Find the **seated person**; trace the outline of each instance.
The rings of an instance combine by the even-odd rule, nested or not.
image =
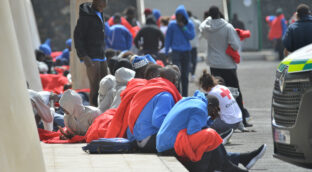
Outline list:
[[[208,118],[208,114],[213,119],[218,117],[219,103],[216,97],[211,95],[204,96],[206,95],[200,91],[196,91],[193,97],[187,97],[175,104],[164,120],[157,134],[157,139],[156,147],[158,152],[163,155],[176,155],[186,168],[191,171],[245,171],[237,167],[238,163],[242,163],[247,169],[251,168],[255,163],[264,153],[266,149],[266,145],[262,145],[259,149],[249,153],[240,154],[236,153],[228,154],[221,143],[222,143],[222,139],[215,130],[211,129],[212,128],[205,129]]]
[[[152,63],[152,64],[154,63],[155,65],[156,61],[148,54],[144,56],[132,56],[130,62],[132,63],[134,71],[136,72],[135,78],[144,78],[145,71],[148,65],[148,64]]]
[[[115,96],[112,103],[110,107],[110,109],[113,108],[117,108],[119,105],[121,101],[121,99],[120,95],[123,90],[127,87],[127,83],[135,77],[135,72],[133,70],[123,67],[122,67],[117,70],[116,70],[115,74],[116,82],[115,90],[116,90]]]
[[[101,114],[100,110],[98,108],[90,106],[84,106],[82,103],[82,99],[80,95],[76,92],[72,90],[68,89],[70,90],[65,91],[61,98],[59,102],[61,107],[65,113],[64,118],[65,127],[68,129],[68,134],[73,135],[79,135],[84,136],[95,118]]]
[[[208,74],[206,70],[204,70],[199,82],[201,86],[204,91],[208,92],[208,94],[213,95],[217,97],[220,103],[220,117],[215,119],[213,123],[210,127],[216,130],[219,134],[231,129],[237,129],[242,121],[242,113],[235,99],[232,94],[228,88],[222,85],[218,85],[217,82],[214,77],[209,74]]]
[[[99,92],[98,99],[98,107],[102,113],[106,111],[106,110],[110,108],[113,101],[116,93],[116,88],[115,90],[116,85],[116,81],[115,76],[114,76],[110,74],[108,75],[107,75],[101,80],[99,85],[99,89],[98,94]]]
[[[132,100],[130,105],[129,122],[129,128],[132,133],[128,132],[128,138],[134,138],[137,142],[138,147],[141,152],[150,153],[156,153],[156,135],[163,121],[167,114],[178,100],[182,98],[175,84],[178,83],[178,79],[179,73],[171,66],[167,66],[160,70],[160,77],[148,80],[146,85],[136,94]]]
[[[57,95],[51,92],[43,91],[37,92],[33,90],[28,89],[28,91],[32,105],[35,116],[36,122],[38,128],[43,128],[46,130],[52,131],[52,130],[56,131],[58,128],[58,126],[64,127],[64,119],[63,115],[56,113],[54,108],[52,107],[55,105],[51,105],[50,102],[58,102],[59,99]],[[42,127],[41,120],[43,124],[43,126]]]

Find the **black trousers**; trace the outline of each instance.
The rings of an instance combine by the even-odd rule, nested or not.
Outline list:
[[[191,51],[191,66],[190,71],[192,75],[194,75],[196,70],[197,62],[197,48],[195,47],[193,47]]]
[[[235,69],[226,69],[210,68],[211,74],[214,76],[219,76],[223,78],[225,82],[225,85],[231,87],[237,88],[239,92],[239,96],[236,99],[237,102],[242,112],[243,116],[243,122],[246,123],[246,118],[249,117],[249,113],[248,112],[244,107],[243,102],[242,93],[240,89],[239,83],[237,75],[237,70]]]
[[[156,134],[154,135],[152,135],[148,141],[145,145],[145,146],[141,148],[139,146],[138,148],[140,152],[145,153],[157,153],[156,146]]]

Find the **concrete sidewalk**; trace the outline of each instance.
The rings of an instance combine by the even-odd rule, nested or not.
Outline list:
[[[175,171],[180,172],[187,171],[181,163],[174,157],[160,157],[154,154],[91,154],[85,153],[81,148],[87,144],[47,144],[41,143],[42,148],[47,172],[92,172],[115,171],[135,172],[139,171],[160,172]]]

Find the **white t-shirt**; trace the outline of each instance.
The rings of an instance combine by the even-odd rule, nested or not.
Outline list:
[[[208,93],[211,95],[213,95],[217,97],[219,101],[220,111],[220,117],[224,122],[228,124],[232,124],[237,123],[242,121],[242,113],[236,101],[228,88],[224,86],[220,85],[216,85],[216,86],[212,88],[212,90]]]

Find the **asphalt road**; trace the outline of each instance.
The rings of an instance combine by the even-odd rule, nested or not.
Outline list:
[[[263,158],[262,157],[250,171],[294,172],[312,171],[310,170],[286,163],[280,160],[273,158],[273,146],[271,126],[270,120],[271,104],[272,95],[275,71],[279,62],[273,61],[257,61],[254,60],[250,61],[243,61],[238,67],[238,74],[245,107],[249,110],[252,118],[250,122],[255,125],[249,129],[255,130],[255,132],[245,133],[241,133],[240,131],[236,131],[231,138],[231,143],[226,146],[227,151],[234,152],[245,152],[254,150],[263,144],[267,144],[267,150]],[[207,65],[203,62],[199,62],[197,67],[196,74],[197,82],[204,69],[209,69]],[[189,95],[193,94],[195,90],[200,88],[195,81],[194,83],[190,83],[189,90]]]

